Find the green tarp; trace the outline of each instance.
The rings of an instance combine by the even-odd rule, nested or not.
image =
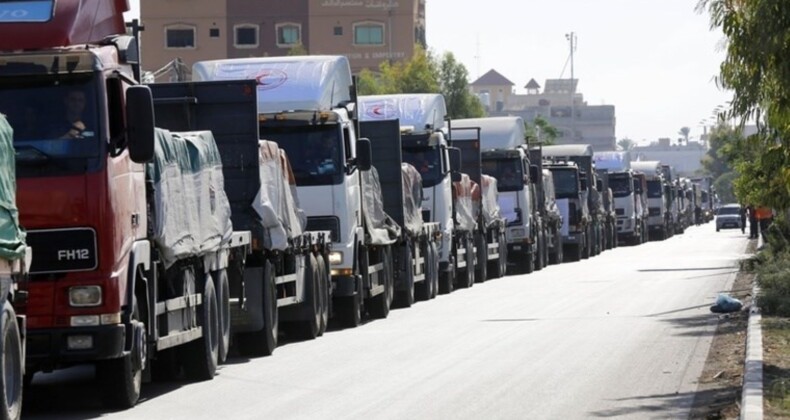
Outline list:
[[[19,225],[18,212],[16,204],[15,152],[13,146],[13,131],[5,116],[0,113],[0,258],[15,260],[23,257],[25,250],[25,233]]]

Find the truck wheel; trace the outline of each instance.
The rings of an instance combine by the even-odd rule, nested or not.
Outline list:
[[[415,300],[415,292],[414,273],[412,269],[412,265],[413,253],[410,245],[408,244],[402,247],[403,251],[399,262],[399,269],[401,276],[406,277],[400,281],[402,283],[406,282],[406,290],[401,290],[395,293],[395,305],[402,308],[408,308],[412,306]],[[424,285],[427,279],[422,282]]]
[[[390,246],[383,249],[383,268],[381,272],[383,276],[383,292],[376,296],[370,299],[369,310],[370,316],[374,318],[382,319],[388,316],[393,298],[394,290],[394,280],[392,258]]]
[[[137,345],[133,345],[131,353],[121,358],[99,361],[96,365],[96,376],[101,386],[101,392],[102,402],[105,407],[125,409],[134,406],[140,397],[142,378],[142,368],[145,364],[144,359],[136,362],[133,358],[136,351],[144,355]],[[136,298],[133,302],[132,325],[138,325],[141,320]]]
[[[329,321],[330,308],[329,285],[330,280],[328,276],[328,272],[326,266],[326,261],[321,253],[316,256],[319,281],[319,294],[321,305],[321,312],[319,336],[323,335],[327,328]]]
[[[485,236],[481,236],[481,240],[478,244],[477,253],[477,264],[475,268],[475,282],[480,283],[485,282],[488,278],[488,254],[486,238]]]
[[[228,274],[225,269],[211,272],[211,276],[215,283],[217,288],[217,294],[219,322],[220,327],[219,344],[218,362],[223,364],[226,360],[230,345],[230,327],[231,323],[230,306],[230,295]]]
[[[2,392],[0,394],[3,404],[2,418],[14,420],[21,418],[23,386],[24,379],[23,374],[24,364],[20,331],[15,312],[10,302],[6,300],[3,305],[3,310],[0,327],[2,331],[2,339],[0,343],[3,362]]]
[[[435,243],[431,242],[428,246],[428,254],[430,257],[430,263],[428,272],[430,276],[430,292],[427,299],[432,299],[436,298],[439,292],[439,258],[438,251],[437,247]]]
[[[304,257],[306,265],[304,274],[305,276],[304,280],[306,301],[302,303],[304,319],[297,322],[293,329],[294,335],[301,339],[310,340],[318,337],[321,326],[321,315],[323,311],[321,307],[319,278],[320,274],[318,271],[317,261],[314,254],[310,253]]]
[[[243,355],[252,356],[268,356],[272,354],[277,345],[278,334],[279,332],[276,288],[274,278],[276,274],[273,266],[270,261],[266,261],[264,266],[263,285],[263,307],[260,309],[263,311],[264,325],[262,329],[258,331],[246,333],[241,333],[236,336],[239,346],[239,350]]]
[[[185,374],[189,378],[195,380],[206,380],[211,379],[215,376],[218,359],[218,351],[220,335],[219,314],[216,291],[212,279],[208,276],[205,281],[202,302],[198,314],[199,324],[202,328],[202,337],[187,344],[182,350],[181,354],[184,365]]]
[[[454,290],[455,278],[456,271],[454,259],[451,257],[448,263],[448,270],[439,273],[439,279],[440,283],[439,292],[441,294],[450,294]]]

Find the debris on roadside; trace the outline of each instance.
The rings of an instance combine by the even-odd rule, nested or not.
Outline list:
[[[725,293],[720,293],[717,298],[716,303],[710,307],[711,312],[716,313],[727,313],[740,311],[743,307],[743,303],[739,300]]]

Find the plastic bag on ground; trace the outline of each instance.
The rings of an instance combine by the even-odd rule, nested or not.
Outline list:
[[[710,307],[711,312],[718,313],[725,313],[736,312],[741,310],[743,305],[741,301],[726,294],[719,294],[717,298],[716,303]]]

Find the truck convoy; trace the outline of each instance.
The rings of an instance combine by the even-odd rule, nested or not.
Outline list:
[[[421,300],[428,300],[436,296],[439,286],[439,262],[438,255],[439,223],[424,222],[422,216],[422,178],[414,166],[403,162],[400,127],[399,120],[373,120],[360,123],[360,135],[370,140],[373,153],[373,167],[369,174],[378,176],[382,189],[383,209],[400,228],[400,234],[393,250],[393,269],[395,281],[395,303],[402,307],[409,307],[415,302],[415,296]]]
[[[500,216],[500,209],[498,201],[497,180],[492,176],[483,174],[481,148],[481,127],[454,127],[451,120],[450,138],[452,146],[460,150],[461,156],[461,171],[464,176],[468,176],[472,184],[472,217],[474,222],[473,237],[475,252],[475,277],[477,282],[483,282],[488,278],[501,277],[506,273],[507,247],[505,236],[505,219]],[[492,268],[490,277],[488,273],[488,267]]]
[[[271,354],[275,350],[280,325],[297,337],[311,339],[324,334],[330,314],[329,273],[327,269],[331,241],[329,231],[306,231],[306,221],[295,190],[294,175],[287,154],[272,141],[259,140],[256,95],[249,95],[258,87],[254,80],[245,81],[169,83],[151,85],[158,125],[171,130],[184,131],[210,130],[223,159],[222,176],[230,207],[233,226],[251,232],[251,246],[243,258],[234,259],[225,273],[219,273],[224,287],[227,281],[229,288],[222,293],[229,294],[228,306],[221,308],[223,315],[221,348],[227,348],[231,338],[241,354],[254,356]],[[224,360],[227,351],[222,351],[219,359]]]
[[[2,404],[0,417],[4,419],[17,419],[21,417],[25,353],[26,320],[24,315],[16,313],[13,304],[26,304],[27,273],[31,264],[32,253],[25,241],[26,234],[20,226],[16,204],[16,179],[12,129],[4,115],[0,112],[0,306],[2,310],[0,317],[0,343],[2,343],[2,357],[4,362],[0,367],[0,375],[3,379],[0,383],[0,400]]]
[[[347,58],[338,56],[302,56],[214,60],[197,62],[193,66],[193,81],[257,80],[257,88],[247,93],[257,96],[257,119],[260,138],[274,141],[292,160],[297,194],[307,218],[307,231],[330,231],[332,240],[329,260],[332,288],[332,308],[346,326],[358,326],[366,310],[372,317],[387,317],[394,296],[393,249],[400,233],[398,228],[383,211],[380,186],[369,172],[371,168],[371,147],[368,139],[358,139],[359,128],[356,112],[356,92]]]
[[[441,94],[404,94],[391,95],[363,96],[359,98],[359,114],[362,121],[398,120],[400,125],[402,154],[403,161],[415,167],[421,175],[423,193],[421,210],[423,221],[439,224],[439,271],[440,293],[450,293],[457,283],[462,286],[469,285],[474,282],[474,271],[467,270],[467,266],[473,267],[475,258],[472,233],[474,220],[471,211],[471,185],[464,183],[458,172],[461,162],[450,162],[451,147],[445,131],[446,104]],[[454,178],[458,180],[459,194],[454,195]],[[465,184],[469,191],[463,188]]]
[[[668,211],[669,205],[669,198],[665,193],[665,186],[666,182],[663,175],[662,167],[659,161],[633,161],[631,165],[632,170],[643,173],[646,179],[647,189],[646,193],[648,214],[647,222],[648,236],[663,240],[670,236],[671,224],[670,212]]]
[[[537,183],[543,181],[536,176],[530,177],[538,168],[531,168],[529,151],[525,142],[525,132],[523,120],[519,117],[494,117],[490,118],[459,119],[450,121],[452,128],[460,134],[465,130],[479,128],[482,153],[482,169],[483,173],[496,178],[499,195],[498,204],[507,225],[506,230],[508,265],[513,273],[529,273],[544,266],[547,236],[542,217],[544,204],[539,202]],[[555,244],[555,236],[550,241]]]
[[[646,230],[646,219],[647,215],[641,197],[641,191],[635,180],[635,174],[631,169],[631,159],[630,152],[624,151],[617,152],[599,152],[595,154],[596,167],[600,170],[607,170],[608,184],[612,192],[617,220],[617,233],[618,241],[625,243],[640,244],[644,241]]]

